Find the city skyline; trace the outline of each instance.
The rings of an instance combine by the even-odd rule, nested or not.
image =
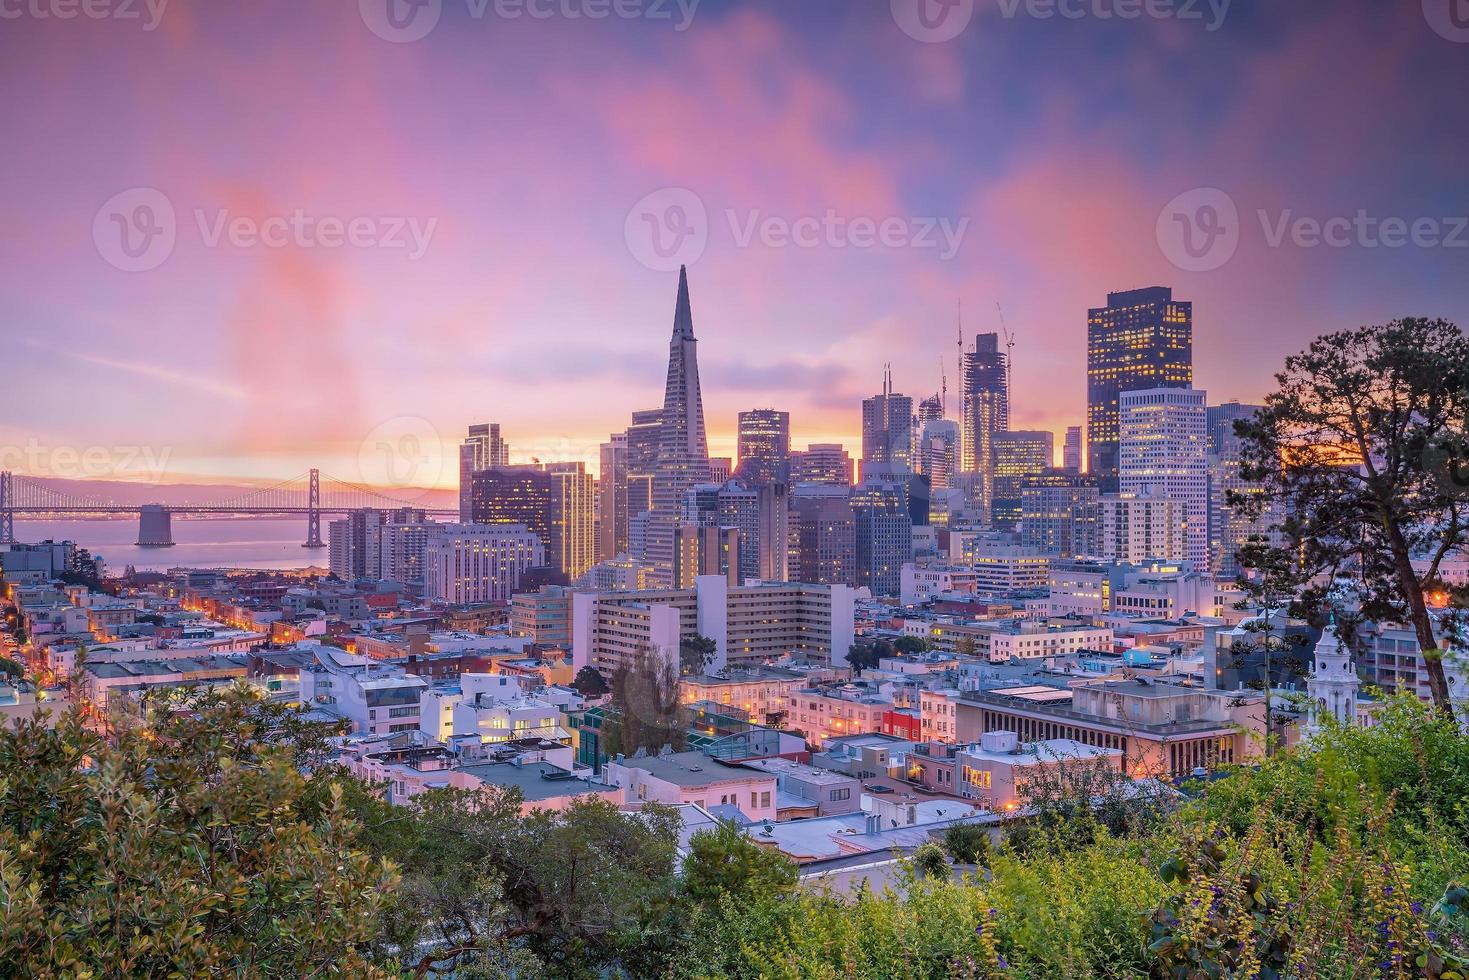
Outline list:
[[[885,5],[706,3],[689,20],[474,19],[453,3],[428,37],[399,45],[373,34],[354,7],[200,12],[174,3],[152,31],[114,20],[25,18],[6,23],[4,76],[29,97],[11,113],[15,144],[34,148],[11,171],[5,262],[12,273],[0,300],[18,380],[0,444],[49,450],[144,446],[166,457],[164,482],[286,479],[314,465],[353,476],[365,441],[402,418],[428,421],[441,449],[431,486],[454,486],[457,444],[469,423],[498,421],[517,461],[582,459],[595,470],[600,442],[657,389],[669,270],[626,238],[648,196],[684,190],[705,210],[707,244],[687,261],[699,291],[710,453],[733,456],[737,412],[763,406],[791,412],[793,444],[839,442],[857,452],[860,401],[878,391],[883,363],[892,362],[895,388],[919,400],[939,389],[941,355],[953,387],[954,302],[963,299],[965,336],[999,330],[998,302],[1016,336],[1012,428],[1062,433],[1085,414],[1085,312],[1109,292],[1162,283],[1195,303],[1196,384],[1221,400],[1258,401],[1284,357],[1326,330],[1420,313],[1467,320],[1458,247],[1343,247],[1270,237],[1294,219],[1439,219],[1469,213],[1459,168],[1469,108],[1414,97],[1463,87],[1464,48],[1436,35],[1418,10],[1345,3],[1320,12],[1236,3],[1217,29],[1166,18],[1104,23],[981,14],[954,39],[934,44],[907,35]],[[1174,196],[1218,187],[1239,208],[1239,248],[1218,269],[1185,268],[1161,249],[1155,227]],[[172,252],[155,268],[132,272],[100,253],[95,226],[116,196],[141,187],[159,191],[177,217]],[[252,245],[230,222],[254,226],[299,212],[313,221],[396,215],[403,248]],[[840,238],[858,218],[932,232],[936,247],[862,247]],[[789,243],[804,218],[823,226],[816,248]],[[87,398],[58,398],[39,381],[50,371]],[[1121,62],[1131,71],[1094,88],[1096,66]],[[187,90],[169,83],[180,76],[207,80]]]

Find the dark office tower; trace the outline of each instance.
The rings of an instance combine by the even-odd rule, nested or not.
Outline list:
[[[1063,470],[1073,474],[1082,472],[1083,458],[1083,426],[1069,426],[1066,431],[1063,453]]]
[[[812,584],[831,584],[856,585],[856,528],[854,512],[846,491],[839,488],[809,485],[795,490],[790,500],[788,569],[790,581]]]
[[[694,335],[686,269],[681,266],[680,271],[657,456],[653,472],[653,518],[649,526],[648,557],[654,566],[651,578],[655,585],[667,586],[673,578],[675,534],[683,496],[688,487],[709,482],[710,472],[696,354],[697,342]]]
[[[1159,388],[1190,388],[1193,380],[1192,357],[1192,302],[1174,301],[1170,287],[1149,287],[1107,294],[1108,306],[1088,311],[1088,472],[1098,477],[1101,492],[1117,492],[1119,484],[1119,398],[1120,392]]]
[[[806,483],[851,486],[853,479],[853,463],[845,448],[839,444],[810,444],[805,452],[792,453],[790,465],[791,472],[790,481],[792,485]]]
[[[789,494],[788,485],[784,483],[768,483],[758,488],[759,523],[758,530],[759,578],[766,581],[776,582],[789,580]]]
[[[882,393],[863,400],[862,427],[863,440],[861,470],[863,480],[877,476],[888,477],[912,472],[912,455],[915,440],[913,398],[892,391],[891,372],[886,369]]]
[[[544,545],[548,564],[572,580],[584,573],[593,562],[595,547],[593,480],[585,471],[583,463],[551,463],[544,467],[534,465],[495,467],[479,471],[473,474],[471,492],[471,519],[476,524],[522,524],[539,536]]]
[[[1207,453],[1218,455],[1225,450],[1234,434],[1233,426],[1235,421],[1249,419],[1262,410],[1263,406],[1244,404],[1237,401],[1230,401],[1220,405],[1208,406],[1206,412]]]
[[[784,482],[789,474],[790,440],[790,417],[788,412],[766,409],[756,409],[738,414],[738,477],[748,485],[757,487],[776,482]]]
[[[1025,480],[1021,488],[1022,510],[1020,528],[1022,547],[1065,558],[1100,554],[1099,493],[1095,477],[1051,471]]]
[[[629,529],[635,519],[653,509],[653,477],[657,462],[661,437],[662,409],[633,411],[631,424],[625,432],[627,447],[627,508]],[[630,544],[623,548],[628,550]]]
[[[469,426],[467,437],[460,447],[460,476],[459,483],[460,495],[459,516],[461,521],[469,521],[469,499],[472,474],[478,470],[496,466],[505,466],[509,464],[508,446],[502,438],[499,423],[484,423]]]
[[[999,530],[1012,531],[1020,521],[1022,509],[1021,489],[1028,478],[1038,476],[1052,468],[1054,434],[1046,430],[1016,431],[995,433],[994,458],[993,501],[990,515],[992,526]]]
[[[895,483],[873,481],[861,484],[852,490],[851,505],[855,519],[855,549],[857,568],[857,585],[869,587],[874,596],[894,596],[900,593],[902,565],[912,559],[913,522],[910,515],[904,487]]]
[[[973,348],[965,352],[961,359],[961,470],[965,472],[981,472],[981,460],[988,451],[993,432],[1008,430],[1009,399],[1006,355],[999,349],[999,336],[994,333],[977,334]]]

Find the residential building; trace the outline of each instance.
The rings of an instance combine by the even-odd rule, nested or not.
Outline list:
[[[437,524],[425,547],[424,597],[430,601],[456,604],[509,601],[527,572],[546,563],[545,550],[539,536],[525,524]]]
[[[1105,559],[1136,564],[1152,559],[1177,562],[1185,559],[1182,507],[1178,500],[1159,494],[1128,493],[1101,494],[1098,504],[1100,539],[1099,556]]]
[[[723,805],[736,807],[747,821],[776,821],[777,780],[774,775],[741,765],[729,765],[698,750],[623,758],[619,756],[606,765],[603,776],[609,784],[622,788],[629,803],[636,801],[661,803],[666,805],[691,804],[706,808]]]

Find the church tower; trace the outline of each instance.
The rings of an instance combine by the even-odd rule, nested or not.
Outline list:
[[[1334,614],[1330,619],[1314,650],[1307,690],[1312,702],[1309,730],[1313,732],[1320,729],[1322,717],[1333,716],[1340,724],[1350,726],[1356,723],[1358,693],[1360,682],[1349,651],[1337,638]]]

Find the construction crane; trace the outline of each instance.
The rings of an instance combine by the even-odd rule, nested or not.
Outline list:
[[[1013,395],[1013,357],[1014,337],[1006,324],[1001,304],[997,301],[996,305],[1006,350],[1006,421],[1008,426],[1008,404]]]

